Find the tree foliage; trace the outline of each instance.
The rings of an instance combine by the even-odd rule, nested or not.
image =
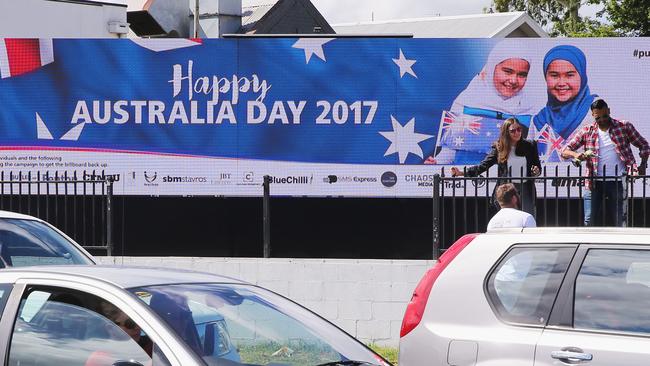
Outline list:
[[[612,26],[623,34],[631,36],[650,36],[650,0],[602,0],[604,7],[603,11],[611,22]]]
[[[495,11],[499,12],[522,11],[526,11],[531,17],[545,28],[551,28],[551,35],[565,35],[578,27],[581,20],[578,12],[581,4],[580,0],[493,0],[493,6]]]
[[[640,36],[650,36],[650,0],[493,0],[491,10],[499,12],[525,11],[536,21],[549,31],[552,36],[593,37]],[[587,5],[597,5],[602,9],[596,15],[596,19],[580,16],[580,8]]]
[[[581,22],[579,22],[575,28],[566,31],[562,34],[569,37],[619,37],[624,35],[620,31],[616,29],[610,24],[604,24],[600,22],[588,18],[584,18]]]

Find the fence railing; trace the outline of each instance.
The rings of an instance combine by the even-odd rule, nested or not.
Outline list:
[[[524,184],[534,185],[536,193],[534,215],[538,226],[584,226],[589,217],[585,218],[585,202],[590,206],[601,205],[599,221],[592,224],[596,226],[616,226],[615,214],[619,204],[622,210],[621,226],[638,227],[650,227],[650,217],[647,213],[646,207],[650,192],[650,175],[636,176],[614,174],[590,178],[584,177],[581,167],[577,169],[556,166],[550,169],[543,169],[540,175],[535,178],[518,176],[498,177],[486,175],[474,177],[460,176],[452,177],[450,171],[442,169],[441,174],[434,175],[433,190],[433,254],[434,260],[458,238],[466,233],[485,232],[488,222],[499,209],[493,194],[496,185],[511,182],[519,188]],[[588,184],[600,187],[611,184],[614,190],[622,189],[613,193],[617,196],[620,192],[621,201],[605,199],[605,195],[599,195],[601,202],[591,201],[591,190],[586,189]]]
[[[0,171],[0,210],[6,210],[31,215],[42,219],[52,224],[60,229],[86,249],[106,251],[106,255],[112,255],[113,247],[113,181],[111,177],[94,171],[84,172],[80,174],[54,173],[8,172]]]

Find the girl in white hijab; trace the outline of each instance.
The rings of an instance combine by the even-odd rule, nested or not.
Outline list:
[[[543,98],[535,96],[541,91],[534,87],[541,85],[537,77],[539,73],[537,62],[526,47],[530,47],[530,43],[526,44],[505,40],[498,43],[491,51],[483,68],[471,81],[464,91],[459,94],[449,110],[459,119],[474,119],[484,117],[500,120],[516,117],[526,129],[531,118],[544,104]],[[444,164],[474,164],[482,159],[490,147],[497,135],[492,138],[487,128],[479,128],[484,132],[476,136],[471,136],[474,141],[464,145],[466,149],[452,149],[452,141],[459,136],[465,137],[466,124],[461,121],[456,121],[444,130],[442,122],[438,137],[437,146],[442,146],[434,158],[430,156],[425,163]],[[495,126],[488,126],[496,132],[499,127]],[[463,152],[461,157],[456,155],[459,151]]]

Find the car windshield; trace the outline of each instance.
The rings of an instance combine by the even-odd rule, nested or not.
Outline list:
[[[333,325],[307,310],[284,298],[271,292],[252,285],[218,284],[175,284],[130,289],[155,312],[209,365],[318,365],[343,361],[361,361],[359,364],[388,365],[382,359],[366,347]]]
[[[0,267],[17,267],[37,265],[87,264],[94,263],[82,253],[69,241],[55,230],[46,224],[35,220],[0,218]]]

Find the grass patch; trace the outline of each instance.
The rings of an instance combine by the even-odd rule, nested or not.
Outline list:
[[[315,344],[300,341],[296,342],[288,342],[291,344],[286,345],[273,342],[268,342],[245,345],[239,345],[238,349],[242,362],[247,364],[264,365],[271,363],[280,363],[290,365],[314,365],[339,360],[338,353],[334,352],[330,347],[320,344]]]
[[[368,347],[385,358],[394,365],[398,365],[398,348],[394,347],[387,346],[383,346],[370,343],[372,344],[368,344]]]

